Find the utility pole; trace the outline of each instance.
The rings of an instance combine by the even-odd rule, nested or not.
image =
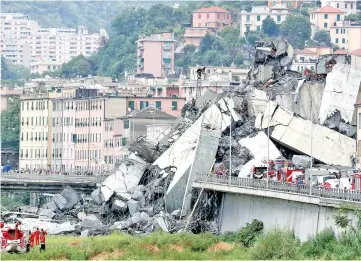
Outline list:
[[[309,183],[310,187],[310,191],[309,192],[311,196],[312,194],[312,176],[313,160],[313,148],[312,150],[313,144],[313,122],[312,105],[312,98],[311,101],[311,105],[310,110],[311,116],[310,114],[311,120],[311,155],[310,172],[310,178],[309,176],[310,180]]]
[[[230,148],[230,152],[229,157],[230,155],[229,170],[229,185],[231,185],[231,181],[232,167],[232,116],[230,112],[230,135],[229,142]]]
[[[269,186],[269,165],[270,161],[269,156],[270,134],[270,123],[271,119],[270,114],[270,109],[271,97],[269,97],[268,104],[268,120],[267,135],[268,139],[267,144],[267,171],[266,175],[267,189]]]

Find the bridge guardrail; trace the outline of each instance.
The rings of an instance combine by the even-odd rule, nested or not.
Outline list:
[[[198,174],[194,182],[207,183],[222,184],[231,186],[251,188],[279,191],[305,195],[310,195],[310,189],[309,185],[305,184],[300,185],[291,183],[276,182],[270,180],[267,185],[267,180],[258,180],[247,178],[232,177],[229,180],[229,176],[223,176],[212,174]],[[313,187],[311,193],[312,196],[327,198],[340,199],[350,201],[356,201],[361,202],[361,191],[352,190],[336,189],[329,189]]]
[[[25,181],[33,182],[52,181],[57,182],[61,182],[65,184],[68,183],[100,183],[104,181],[107,177],[108,176],[79,176],[57,175],[34,175],[14,174],[4,174],[0,175],[0,181],[5,181],[16,180],[20,182],[27,182]]]

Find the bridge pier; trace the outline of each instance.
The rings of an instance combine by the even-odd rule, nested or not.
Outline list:
[[[30,206],[38,206],[40,202],[40,195],[38,193],[34,192],[30,192]]]

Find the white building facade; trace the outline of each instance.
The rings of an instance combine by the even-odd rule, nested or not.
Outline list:
[[[29,19],[26,15],[19,13],[5,13],[1,15],[1,55],[13,63],[23,65],[30,68],[32,72],[37,72],[42,73],[44,69],[51,71],[57,69],[59,65],[67,62],[72,58],[79,55],[89,56],[94,53],[103,46],[105,41],[109,38],[105,30],[101,29],[99,33],[90,34],[85,26],[79,26],[77,30],[70,28],[41,28],[37,22]],[[39,64],[45,65],[40,68],[35,66]],[[46,66],[48,62],[50,66]]]
[[[243,38],[247,32],[252,31],[262,31],[262,23],[264,19],[269,16],[271,18],[277,23],[275,24],[280,24],[284,22],[289,13],[286,7],[281,5],[275,5],[274,7],[270,8],[266,6],[253,6],[251,12],[241,11],[240,16],[240,34]]]
[[[329,6],[340,9],[344,11],[345,11],[346,15],[354,14],[357,13],[357,0],[321,0],[321,5],[322,7],[327,6]]]

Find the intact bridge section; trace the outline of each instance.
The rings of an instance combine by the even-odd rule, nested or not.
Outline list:
[[[334,222],[334,216],[340,207],[349,209],[348,215],[351,222],[355,222],[354,210],[361,210],[361,191],[331,189],[329,190],[314,188],[310,191],[310,187],[306,185],[294,185],[287,183],[283,183],[234,177],[230,179],[226,176],[206,175],[198,175],[193,184],[193,188],[200,188],[222,192],[223,195],[219,228],[221,233],[229,231],[235,231],[246,225],[246,223],[251,223],[253,219],[257,219],[263,222],[266,229],[277,228],[285,228],[291,230],[303,241],[327,228],[331,228],[337,233],[341,232]]]

